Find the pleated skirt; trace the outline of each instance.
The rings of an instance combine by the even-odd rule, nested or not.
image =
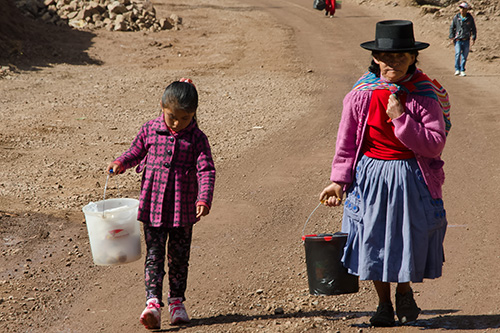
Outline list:
[[[388,282],[422,282],[424,278],[433,279],[441,276],[444,259],[443,243],[447,226],[446,214],[442,199],[433,199],[425,183],[421,172],[415,159],[401,160],[380,160],[363,156],[358,163],[354,182],[348,190],[344,206],[342,229],[348,236],[342,260],[350,273],[359,276],[361,280],[370,280]]]

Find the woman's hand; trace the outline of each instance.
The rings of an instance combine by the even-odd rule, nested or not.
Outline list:
[[[391,94],[389,97],[387,108],[386,112],[390,119],[394,119],[399,117],[400,116],[404,113],[404,107],[399,100],[395,94]]]
[[[205,216],[209,214],[209,208],[207,206],[203,205],[197,205],[196,210],[197,211],[196,218],[201,218],[199,217]]]
[[[331,207],[335,206],[339,206],[342,203],[343,193],[344,195],[343,186],[344,185],[333,182],[323,190],[320,195],[320,201],[324,202],[325,205]]]

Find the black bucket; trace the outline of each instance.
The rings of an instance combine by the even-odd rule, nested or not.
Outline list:
[[[338,233],[332,234],[306,235],[302,237],[305,247],[309,290],[311,295],[335,295],[353,293],[359,292],[359,284],[358,277],[348,273],[347,269],[342,264],[341,259],[343,255],[343,251],[347,238],[347,233],[336,232]]]

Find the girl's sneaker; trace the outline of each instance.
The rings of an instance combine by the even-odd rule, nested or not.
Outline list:
[[[144,325],[146,329],[161,329],[161,316],[160,301],[156,298],[152,298],[146,301],[147,306],[140,316],[140,322]]]
[[[184,304],[182,302],[182,298],[178,297],[179,298],[170,298],[169,296],[168,300],[168,304],[170,315],[170,321],[172,325],[177,325],[185,323],[188,323],[190,320],[186,311],[185,308]]]

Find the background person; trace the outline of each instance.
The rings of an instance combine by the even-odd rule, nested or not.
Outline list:
[[[367,73],[361,77],[345,98],[338,134],[330,179],[332,183],[321,192],[320,197],[328,207],[341,205],[345,190],[347,194],[343,212],[342,231],[348,234],[342,262],[351,274],[358,275],[361,280],[372,280],[378,296],[378,307],[370,322],[373,326],[391,326],[395,324],[393,307],[391,299],[391,282],[397,282],[395,300],[397,317],[402,324],[416,320],[421,310],[415,302],[410,282],[422,282],[424,278],[437,278],[441,276],[444,258],[443,243],[447,224],[441,190],[444,179],[443,162],[440,157],[446,142],[446,123],[443,110],[447,105],[445,91],[416,67],[418,51],[427,48],[430,44],[414,41],[412,21],[391,20],[376,23],[376,40],[360,44],[364,48],[372,51],[372,63]],[[438,93],[443,95],[442,104],[438,100]]]
[[[184,304],[193,227],[198,220],[209,213],[213,196],[215,177],[215,169],[207,136],[197,127],[196,112],[198,105],[198,92],[190,79],[181,79],[170,84],[165,90],[161,101],[162,115],[144,124],[128,150],[107,167],[108,173],[119,174],[141,163],[136,172],[143,172],[138,218],[143,224],[145,241],[147,250],[145,264],[146,307],[140,317],[141,323],[148,329],[161,329],[161,313],[163,290],[163,283],[167,241],[168,245],[167,257],[169,285],[168,302],[171,324],[180,324],[190,322]]]
[[[325,0],[325,6],[326,4],[325,11],[325,16],[330,16],[332,19],[334,15],[336,10],[335,5],[335,0]]]
[[[453,17],[449,32],[449,37],[454,44],[455,54],[455,75],[466,76],[465,68],[468,55],[470,50],[470,46],[474,45],[477,36],[475,22],[473,16],[468,12],[471,8],[467,2],[463,2],[459,4],[459,12]]]

